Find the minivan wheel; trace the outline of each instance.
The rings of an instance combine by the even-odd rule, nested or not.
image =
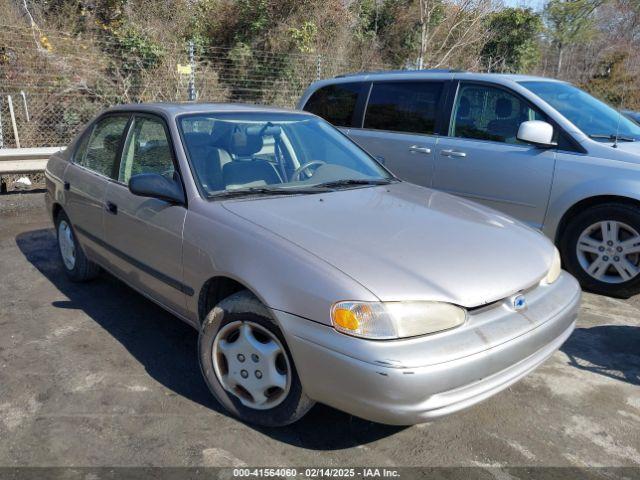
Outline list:
[[[250,292],[241,291],[223,300],[208,314],[201,328],[199,339],[199,359],[204,378],[210,390],[216,398],[230,413],[246,422],[270,427],[287,425],[300,419],[314,404],[304,393],[292,358],[282,333],[270,316],[268,311]]]
[[[581,212],[569,222],[560,241],[560,246],[565,268],[577,278],[585,290],[610,296],[625,298],[640,292],[640,214],[635,207],[622,204],[603,204]]]
[[[88,259],[79,244],[76,235],[66,214],[62,211],[57,215],[55,223],[58,246],[58,252],[65,272],[70,279],[75,282],[87,281],[96,277],[99,273],[99,266]]]

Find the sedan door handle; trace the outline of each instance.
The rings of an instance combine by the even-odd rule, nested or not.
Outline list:
[[[70,189],[70,184],[67,180],[65,183],[64,181],[63,187],[65,191],[69,191]]]
[[[430,154],[431,153],[431,149],[427,147],[421,147],[417,145],[413,145],[409,147],[409,151],[412,152],[417,152],[426,154]]]
[[[442,156],[452,157],[465,158],[467,154],[464,152],[452,150],[443,150],[440,152]]]
[[[108,213],[110,213],[114,215],[116,215],[118,211],[118,209],[117,205],[111,202],[107,201],[106,205],[106,209]]]

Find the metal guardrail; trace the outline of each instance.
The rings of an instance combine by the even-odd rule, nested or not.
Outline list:
[[[53,154],[65,148],[63,147],[43,147],[41,148],[22,148],[0,149],[0,175],[5,174],[36,173],[44,171],[49,157]]]

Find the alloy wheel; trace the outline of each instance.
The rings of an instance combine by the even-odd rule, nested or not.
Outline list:
[[[576,247],[577,258],[582,268],[592,277],[601,282],[612,284],[625,282],[634,279],[640,272],[640,235],[635,229],[624,223],[610,220],[595,223],[585,229],[579,237]]]

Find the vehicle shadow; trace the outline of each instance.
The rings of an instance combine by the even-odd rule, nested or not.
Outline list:
[[[227,414],[210,393],[201,375],[197,355],[197,331],[145,298],[111,275],[103,273],[94,281],[81,284],[70,282],[65,275],[59,262],[54,232],[50,228],[20,233],[16,238],[17,246],[28,261],[70,300],[53,302],[54,307],[62,309],[80,309],[123,346],[138,361],[143,365],[150,376],[175,393],[222,414]],[[323,405],[316,405],[302,420],[288,427],[276,429],[252,427],[266,435],[283,442],[304,448],[319,450],[337,450],[369,443],[400,431],[403,427],[395,427],[378,424],[360,419]]]
[[[623,381],[635,385],[640,385],[640,327],[624,325],[604,325],[587,328],[577,328],[561,349],[569,358],[569,364],[580,369],[600,374],[610,378]]]

